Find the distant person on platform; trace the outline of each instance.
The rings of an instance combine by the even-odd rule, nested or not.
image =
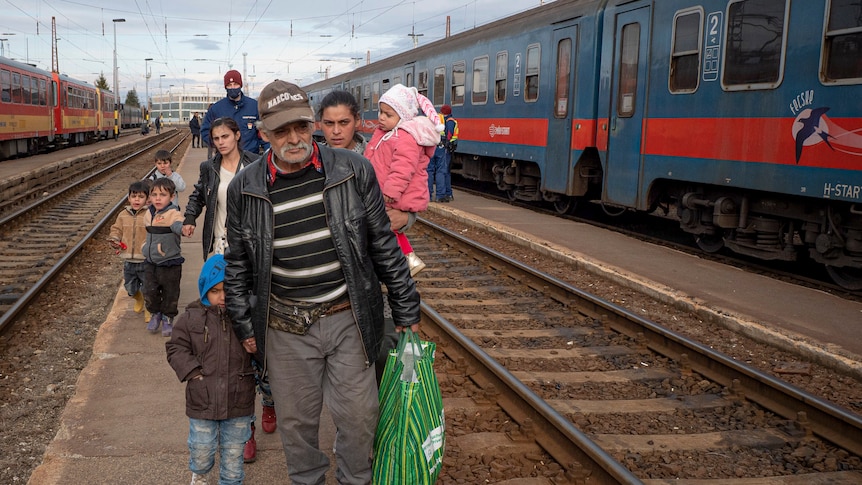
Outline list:
[[[162,126],[161,115],[158,115],[154,123],[155,125],[156,130],[156,134],[160,134],[161,126]]]
[[[440,141],[428,166],[428,180],[430,200],[445,203],[454,200],[451,186],[451,158],[457,147],[459,132],[458,122],[452,115],[452,109],[450,105],[442,105],[440,112],[440,122],[446,127],[441,133]]]
[[[196,111],[193,116],[189,122],[189,126],[192,136],[192,148],[201,148],[201,127],[199,115]]]
[[[204,143],[211,145],[210,128],[214,120],[223,117],[233,118],[239,124],[243,150],[259,155],[268,147],[268,143],[264,143],[260,138],[255,124],[259,118],[257,101],[253,98],[244,95],[242,91],[243,82],[240,73],[235,70],[229,70],[224,77],[224,85],[227,93],[226,97],[213,104],[208,110],[204,118],[201,130]]]

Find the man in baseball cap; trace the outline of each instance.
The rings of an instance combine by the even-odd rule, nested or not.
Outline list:
[[[247,351],[256,353],[259,362],[265,362],[278,418],[295,426],[278,425],[291,483],[323,483],[330,464],[328,453],[319,449],[320,402],[326,403],[338,432],[335,449],[340,483],[372,483],[371,456],[378,413],[377,389],[374,362],[380,352],[383,329],[383,298],[379,283],[386,284],[395,328],[418,330],[420,299],[392,229],[371,162],[355,152],[315,143],[312,139],[314,117],[307,94],[296,85],[278,79],[264,87],[259,98],[260,120],[257,128],[271,146],[261,159],[240,170],[229,185],[227,222],[228,246],[225,285],[226,305],[238,337]]]
[[[258,105],[255,99],[244,95],[242,91],[243,83],[241,74],[236,70],[230,70],[224,74],[224,86],[226,90],[226,97],[220,100],[211,106],[204,117],[201,127],[201,133],[202,141],[209,146],[211,142],[210,133],[212,122],[221,117],[227,117],[235,120],[240,128],[240,145],[242,149],[257,155],[268,147],[259,137],[255,124],[258,119]]]

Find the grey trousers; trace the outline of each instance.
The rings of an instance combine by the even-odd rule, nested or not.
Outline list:
[[[366,485],[372,482],[371,456],[378,415],[378,393],[374,365],[366,368],[366,360],[359,332],[352,313],[348,310],[321,319],[303,336],[268,328],[266,343],[266,361],[289,476],[293,485],[323,485],[330,465],[328,455],[319,449],[319,429],[322,404],[327,405],[337,430],[335,446],[337,467],[336,478],[340,485]]]

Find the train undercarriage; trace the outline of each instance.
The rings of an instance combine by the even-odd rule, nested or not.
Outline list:
[[[796,197],[753,191],[736,190],[705,185],[685,185],[672,181],[660,181],[653,185],[650,196],[650,211],[663,207],[678,220],[683,231],[693,234],[699,247],[706,252],[716,252],[726,247],[733,252],[764,260],[797,261],[805,257],[825,266],[827,273],[839,285],[849,290],[862,290],[862,205],[847,202]],[[600,200],[602,171],[597,157],[583,157],[576,166],[577,176],[568,191],[569,195],[541,190],[541,172],[535,163],[456,154],[453,158],[452,172],[471,180],[493,183],[511,199],[532,202],[550,202],[560,214],[573,213],[581,200]]]
[[[694,235],[700,248],[708,252],[715,252],[725,247],[737,253],[765,260],[797,261],[803,253],[816,262],[824,265],[831,278],[839,285],[850,290],[862,290],[862,205],[837,201],[805,199],[752,191],[740,192],[703,186],[674,190],[675,195],[663,198],[671,201],[683,230]]]

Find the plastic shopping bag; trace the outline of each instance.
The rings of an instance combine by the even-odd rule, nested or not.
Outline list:
[[[375,485],[409,484],[430,485],[436,482],[441,469],[445,443],[443,403],[439,385],[433,367],[436,346],[433,342],[421,341],[416,333],[407,329],[401,335],[396,349],[389,353],[383,375],[379,392],[380,410],[374,446],[373,481]]]

